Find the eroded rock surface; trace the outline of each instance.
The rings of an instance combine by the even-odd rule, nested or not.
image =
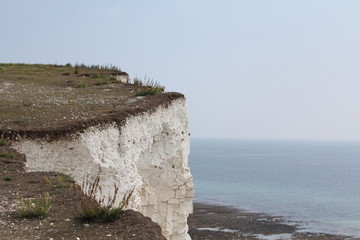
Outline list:
[[[109,123],[90,127],[70,138],[54,140],[50,142],[39,139],[20,139],[12,146],[22,153],[26,154],[27,161],[26,166],[31,171],[56,171],[71,175],[80,186],[88,175],[91,180],[100,175],[100,184],[103,196],[114,195],[114,183],[121,187],[116,200],[120,201],[125,193],[134,189],[129,208],[136,210],[151,218],[155,222],[159,224],[165,237],[170,240],[187,240],[191,238],[188,234],[187,217],[192,211],[193,183],[188,165],[189,141],[187,110],[184,98],[179,98],[166,105],[160,105],[155,111],[142,113],[127,118],[125,124]]]

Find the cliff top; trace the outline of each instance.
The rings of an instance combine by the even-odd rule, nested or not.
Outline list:
[[[14,138],[19,135],[30,137],[45,137],[49,139],[57,138],[67,134],[76,132],[90,126],[113,121],[120,123],[128,116],[151,110],[162,104],[166,104],[173,99],[184,96],[177,93],[161,93],[165,89],[155,82],[149,81],[130,80],[128,74],[113,66],[100,66],[70,65],[18,64],[0,64],[0,134],[8,138]]]

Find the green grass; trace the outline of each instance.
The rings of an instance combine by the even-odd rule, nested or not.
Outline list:
[[[28,199],[30,200],[22,199],[16,202],[16,215],[21,218],[35,218],[47,216],[49,214],[51,207],[51,198],[48,192],[45,192],[43,197],[39,199]]]
[[[3,179],[5,181],[12,181],[12,177],[10,176],[4,176]]]
[[[139,232],[139,228],[130,228],[129,231],[130,232],[134,233]]]
[[[20,119],[19,120],[15,120],[14,123],[19,124],[21,124],[25,122],[24,120]],[[30,106],[26,104],[27,105],[22,105],[25,106]]]
[[[153,88],[149,87],[145,87],[136,91],[136,96],[146,96],[153,95],[164,92],[164,88],[160,87]]]
[[[136,96],[145,96],[154,95],[158,93],[161,93],[165,91],[165,88],[158,83],[158,82],[153,80],[153,79],[148,78],[145,76],[143,80],[139,78],[135,77],[133,80],[133,84],[138,86],[142,86],[142,88],[138,89],[136,92]]]
[[[55,173],[54,177],[52,180],[49,178],[45,176],[43,180],[51,186],[51,188],[67,188],[73,186],[74,181],[70,176],[63,174],[59,173]]]
[[[0,157],[7,158],[13,158],[11,159],[15,158],[15,154],[0,153]]]
[[[87,86],[87,84],[83,82],[78,84],[74,87],[77,88],[86,88]]]
[[[75,68],[85,68],[97,70],[101,70],[117,72],[121,72],[121,70],[120,68],[116,66],[111,64],[103,65],[87,65],[83,63],[79,64],[75,64],[74,67]]]
[[[8,145],[7,141],[3,138],[1,136],[0,141],[0,146],[7,146]]]
[[[114,191],[113,196],[108,196],[106,203],[105,201],[105,197],[102,197],[101,192],[101,187],[99,186],[100,178],[96,177],[93,183],[87,178],[83,183],[82,188],[86,194],[82,200],[81,205],[81,210],[77,215],[76,219],[81,222],[100,222],[104,223],[108,222],[112,222],[119,218],[124,208],[128,205],[130,197],[132,196],[133,190],[129,192],[124,195],[122,200],[117,207],[116,205],[115,207],[116,197],[120,188],[114,183]],[[100,197],[96,198],[98,192],[100,192]]]
[[[81,222],[101,222],[103,223],[108,222],[112,222],[119,218],[121,213],[124,211],[121,207],[115,207],[115,208],[108,206],[104,206],[94,207],[86,206],[88,207],[83,207],[82,212],[82,213],[75,218]]]
[[[119,83],[119,81],[117,81],[116,77],[112,76],[108,77],[107,77],[98,81],[94,83],[95,86],[102,85],[110,83]]]
[[[21,63],[0,63],[0,66],[24,66],[29,64]]]
[[[29,180],[31,181],[27,181],[27,183],[32,184],[37,184],[42,182],[38,180]]]
[[[104,85],[108,83],[108,81],[106,80],[101,80],[94,83],[95,86]]]

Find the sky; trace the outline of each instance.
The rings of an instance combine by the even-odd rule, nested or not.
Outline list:
[[[360,1],[354,0],[148,0],[67,0],[58,1],[37,0],[0,0],[0,62],[64,64],[68,63],[103,64],[114,64],[134,77],[149,77],[165,86],[167,91],[176,91],[185,94],[189,111],[190,130],[193,137],[260,139],[297,139],[360,140],[360,77]]]

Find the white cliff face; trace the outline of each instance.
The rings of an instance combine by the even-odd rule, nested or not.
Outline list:
[[[103,196],[114,195],[114,183],[119,184],[120,190],[117,199],[121,200],[124,193],[135,188],[129,207],[138,211],[149,217],[161,226],[163,234],[168,240],[187,240],[191,237],[187,234],[187,217],[192,211],[193,183],[188,165],[189,141],[187,111],[184,99],[180,98],[172,101],[167,107],[160,106],[154,112],[141,114],[129,117],[124,125],[119,126],[115,123],[90,128],[72,138],[57,140],[50,142],[39,140],[23,139],[14,143],[13,147],[26,155],[28,171],[56,171],[70,175],[81,186],[87,175],[92,179],[100,175],[100,182],[103,192]]]

